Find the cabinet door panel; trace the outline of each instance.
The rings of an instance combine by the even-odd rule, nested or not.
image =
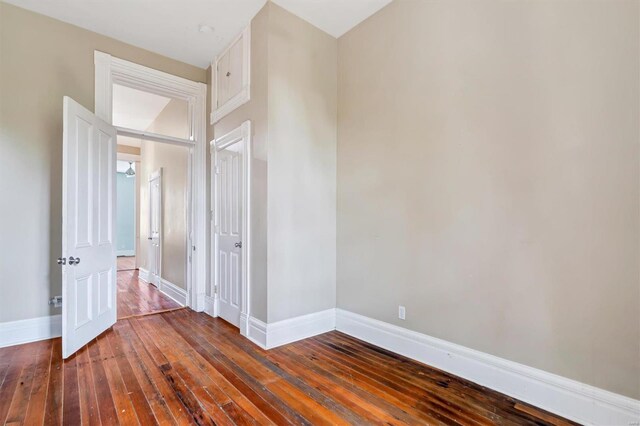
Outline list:
[[[229,67],[229,62],[231,51],[230,49],[222,56],[220,58],[217,65],[217,91],[218,89],[217,98],[218,103],[217,108],[223,105],[230,99],[229,90],[229,78],[230,74]]]
[[[227,84],[228,92],[228,99],[231,99],[241,91],[242,87],[243,51],[243,43],[241,38],[229,49],[228,56],[228,86]]]

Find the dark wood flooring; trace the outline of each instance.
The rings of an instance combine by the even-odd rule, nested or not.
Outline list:
[[[67,424],[71,425],[124,424],[197,424],[201,425],[262,424],[334,425],[345,424],[552,424],[561,425],[569,422],[495,392],[360,341],[339,332],[328,333],[265,352],[239,335],[238,330],[221,320],[186,309],[171,312],[119,320],[117,324],[66,361],[61,360],[61,339],[55,339],[0,349],[0,424]]]
[[[156,287],[139,279],[138,276],[138,270],[121,270],[117,272],[117,315],[118,319],[122,319],[134,316],[145,315],[182,308],[179,304],[159,291]]]
[[[117,269],[118,271],[127,270],[132,270],[136,269],[136,257],[134,256],[120,256],[118,257],[117,258]]]

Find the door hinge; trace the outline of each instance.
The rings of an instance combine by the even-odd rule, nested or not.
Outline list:
[[[51,298],[50,298],[48,303],[49,305],[54,307],[55,308],[60,308],[62,305],[62,296],[56,296]]]
[[[215,166],[215,174],[218,174],[216,175],[220,174],[220,168],[219,166]]]
[[[214,285],[214,294],[218,294],[218,286],[216,285]]]

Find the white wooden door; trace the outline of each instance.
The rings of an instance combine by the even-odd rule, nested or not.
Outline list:
[[[115,207],[116,151],[116,130],[69,97],[63,97],[63,194],[62,258],[58,260],[62,265],[62,342],[63,358],[67,358],[116,322],[116,293]]]
[[[215,258],[216,284],[218,291],[218,298],[219,316],[234,325],[239,327],[241,310],[242,296],[242,227],[244,202],[243,185],[243,165],[244,141],[240,141],[217,151],[215,160],[216,168],[215,182],[216,188],[215,194],[216,230]]]
[[[157,170],[149,176],[149,223],[148,240],[149,244],[148,249],[148,259],[150,282],[157,287],[160,287],[161,267],[162,209],[162,169]]]

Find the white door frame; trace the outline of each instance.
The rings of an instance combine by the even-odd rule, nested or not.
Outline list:
[[[188,214],[187,287],[187,306],[197,311],[203,311],[205,307],[207,255],[206,226],[207,217],[206,184],[206,84],[189,80],[114,57],[106,53],[94,51],[95,73],[95,114],[108,123],[112,124],[113,83],[171,98],[183,100],[188,102],[190,134],[190,139],[181,139],[149,134],[129,129],[117,129],[119,134],[137,134],[146,139],[166,142],[189,147],[190,151],[190,170]]]
[[[159,231],[158,244],[159,250],[158,257],[155,259],[158,272],[157,281],[151,282],[152,276],[151,270],[149,270],[149,274],[150,282],[158,288],[161,288],[162,276],[162,271],[163,223],[162,194],[163,190],[162,171],[162,167],[149,175],[147,181],[149,193],[148,221],[149,231],[147,235],[151,235],[153,209],[151,182],[156,179],[159,179],[160,191],[158,195],[160,210],[158,213],[159,217],[158,223]],[[148,243],[147,250],[151,250]],[[149,242],[151,237],[149,236],[147,241]],[[147,256],[149,255],[149,251],[147,251]]]
[[[242,259],[242,290],[240,324],[240,332],[242,336],[248,337],[248,326],[250,315],[250,298],[251,286],[250,273],[251,233],[250,218],[251,206],[250,202],[251,198],[251,158],[252,154],[251,143],[251,122],[247,120],[234,130],[210,142],[211,162],[213,171],[211,175],[211,218],[212,222],[211,233],[211,275],[212,279],[211,286],[211,294],[215,294],[213,317],[218,316],[218,295],[214,290],[216,272],[215,269],[217,253],[216,240],[216,231],[217,227],[215,210],[217,201],[216,184],[217,175],[214,168],[217,163],[217,154],[219,150],[239,142],[244,142],[243,168],[243,193],[244,203],[242,217],[242,245],[241,249]]]

